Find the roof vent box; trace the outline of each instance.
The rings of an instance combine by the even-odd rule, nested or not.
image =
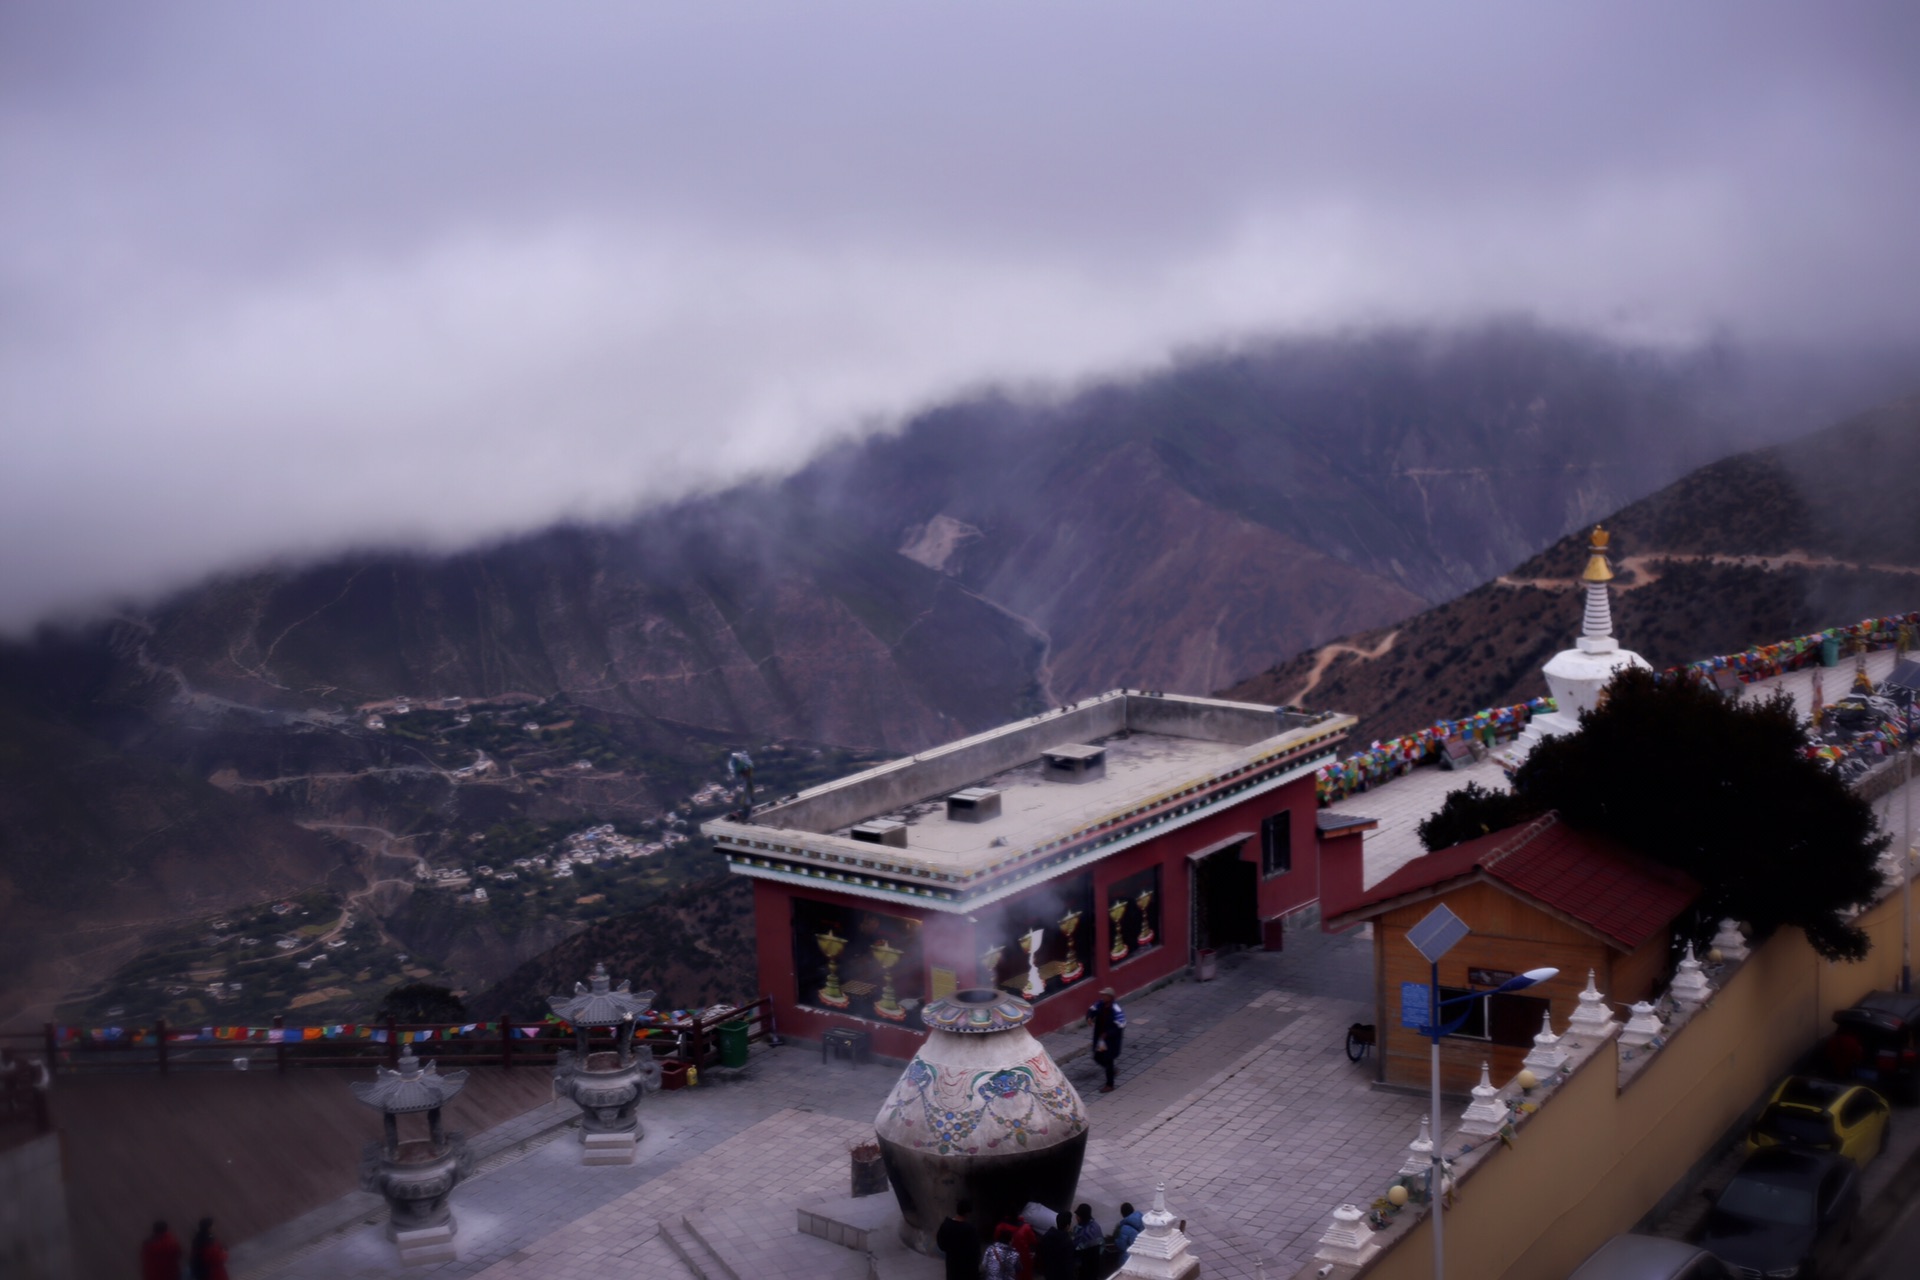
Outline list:
[[[1081,744],[1070,744],[1045,750],[1041,757],[1043,779],[1050,781],[1077,783],[1104,778],[1106,774],[1106,753],[1103,747]]]
[[[953,793],[946,798],[946,811],[948,819],[955,822],[983,823],[1001,816],[1002,792],[991,788],[968,788]]]
[[[907,828],[904,823],[889,819],[876,819],[858,824],[850,829],[849,834],[853,840],[905,849],[907,845]]]

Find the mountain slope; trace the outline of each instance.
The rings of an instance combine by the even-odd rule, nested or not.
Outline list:
[[[1608,518],[1617,576],[1613,598],[1614,632],[1658,668],[1800,634],[1820,627],[1920,606],[1920,505],[1911,483],[1920,472],[1920,401],[1909,399],[1783,445],[1753,451],[1710,464]],[[1584,563],[1586,533],[1572,533],[1492,582],[1393,626],[1361,632],[1301,654],[1227,690],[1228,696],[1341,708],[1362,717],[1357,738],[1380,737],[1449,716],[1545,693],[1540,666],[1578,634],[1583,603],[1575,581]]]
[[[146,889],[154,927],[190,919],[229,885],[280,892],[225,870],[247,845],[310,850],[310,827],[356,842],[355,875],[381,885],[369,906],[397,917],[419,866],[470,866],[488,831],[512,829],[527,848],[598,821],[657,826],[719,775],[728,748],[786,743],[823,768],[833,746],[908,752],[1112,686],[1201,690],[1236,681],[1289,652],[1386,625],[1469,585],[1740,439],[1782,430],[1794,413],[1749,414],[1765,379],[1725,352],[1653,353],[1517,324],[1449,334],[1395,331],[1269,344],[1047,401],[981,395],[925,413],[895,434],[835,447],[802,471],[602,525],[559,527],[455,555],[367,552],[225,576],[105,621],[0,646],[0,696],[23,716],[17,741],[64,741],[66,758],[115,758],[168,796],[168,839],[210,852]],[[16,804],[17,844],[67,897],[34,928],[71,935],[86,917],[87,848],[142,844],[137,823],[96,833],[72,806]],[[598,908],[543,882],[549,916],[488,951],[511,952],[543,930],[586,922]],[[311,852],[269,864],[327,875]]]

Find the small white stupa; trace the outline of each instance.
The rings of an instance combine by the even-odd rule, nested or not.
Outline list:
[[[1637,653],[1620,648],[1613,635],[1608,586],[1614,577],[1607,558],[1610,535],[1597,524],[1591,533],[1589,561],[1582,575],[1587,595],[1582,632],[1574,648],[1557,653],[1543,668],[1556,711],[1535,716],[1525,731],[1503,755],[1504,762],[1516,767],[1538,744],[1549,737],[1578,732],[1580,714],[1600,704],[1605,686],[1621,670],[1634,667],[1651,670],[1651,665]]]

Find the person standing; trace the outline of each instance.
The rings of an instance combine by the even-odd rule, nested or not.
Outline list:
[[[1076,1255],[1078,1280],[1099,1280],[1103,1273],[1100,1268],[1102,1247],[1104,1243],[1104,1232],[1093,1216],[1090,1204],[1082,1203],[1076,1207],[1073,1240]]]
[[[964,1199],[957,1204],[954,1216],[942,1222],[936,1233],[935,1242],[945,1256],[946,1280],[978,1280],[981,1263],[981,1247],[979,1235],[970,1220],[972,1203]]]
[[[1132,1244],[1144,1228],[1143,1214],[1135,1210],[1132,1204],[1123,1202],[1120,1208],[1121,1218],[1114,1231],[1114,1243],[1118,1251],[1120,1265],[1125,1265]]]
[[[1016,1217],[1008,1221],[1013,1233],[1011,1240],[1018,1257],[1017,1280],[1034,1280],[1034,1268],[1035,1256],[1040,1236],[1023,1217]]]
[[[1115,989],[1110,986],[1101,990],[1099,1001],[1089,1009],[1086,1020],[1093,1028],[1093,1059],[1105,1072],[1105,1082],[1100,1092],[1112,1092],[1115,1087],[1115,1068],[1122,1046],[1126,1018],[1124,1010],[1117,1001]]]
[[[141,1272],[142,1280],[180,1280],[182,1248],[165,1221],[155,1221],[150,1236],[143,1241],[140,1252]]]
[[[1074,1280],[1076,1272],[1076,1251],[1072,1233],[1073,1217],[1063,1212],[1056,1215],[1055,1225],[1041,1237],[1038,1248],[1041,1280]]]
[[[210,1217],[201,1219],[189,1251],[188,1264],[192,1280],[230,1280],[227,1268],[228,1252],[212,1233],[213,1221]]]
[[[987,1247],[982,1255],[979,1272],[980,1280],[1017,1280],[1019,1264],[1019,1255],[1013,1244],[1014,1227],[1008,1223],[1001,1223],[997,1229],[995,1241]]]

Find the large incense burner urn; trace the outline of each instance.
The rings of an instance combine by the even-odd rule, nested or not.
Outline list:
[[[471,1172],[471,1158],[462,1135],[444,1131],[440,1109],[465,1086],[467,1071],[457,1071],[441,1076],[432,1061],[423,1065],[408,1047],[398,1061],[397,1070],[377,1068],[375,1083],[355,1082],[350,1086],[359,1101],[383,1112],[384,1140],[368,1146],[362,1158],[361,1186],[384,1196],[389,1209],[388,1238],[401,1245],[405,1259],[410,1247],[438,1247],[448,1251],[435,1257],[452,1257],[450,1241],[455,1229],[449,1198],[453,1188]],[[399,1116],[424,1112],[427,1124],[426,1138],[401,1139]]]
[[[630,1163],[634,1155],[640,1131],[637,1110],[644,1087],[659,1087],[660,1069],[650,1052],[635,1053],[633,1043],[637,1017],[647,1011],[656,996],[653,992],[632,993],[630,980],[613,989],[603,964],[596,964],[588,985],[577,983],[571,997],[548,997],[553,1013],[575,1029],[576,1049],[558,1054],[554,1091],[581,1106],[583,1159],[586,1163]],[[591,1037],[594,1030],[612,1031],[614,1046],[611,1050],[591,1051]]]
[[[1033,1008],[1018,996],[985,988],[965,990],[927,1004],[921,1013],[929,1035],[880,1109],[875,1126],[887,1172],[903,1213],[902,1237],[915,1250],[934,1253],[933,1235],[942,1220],[954,1214],[961,1199],[971,1200],[975,1225],[987,1235],[994,1224],[1019,1214],[1032,1201],[1063,1212],[1071,1209],[1085,1151],[1089,1126],[1082,1100],[1043,1047],[1026,1028]]]

